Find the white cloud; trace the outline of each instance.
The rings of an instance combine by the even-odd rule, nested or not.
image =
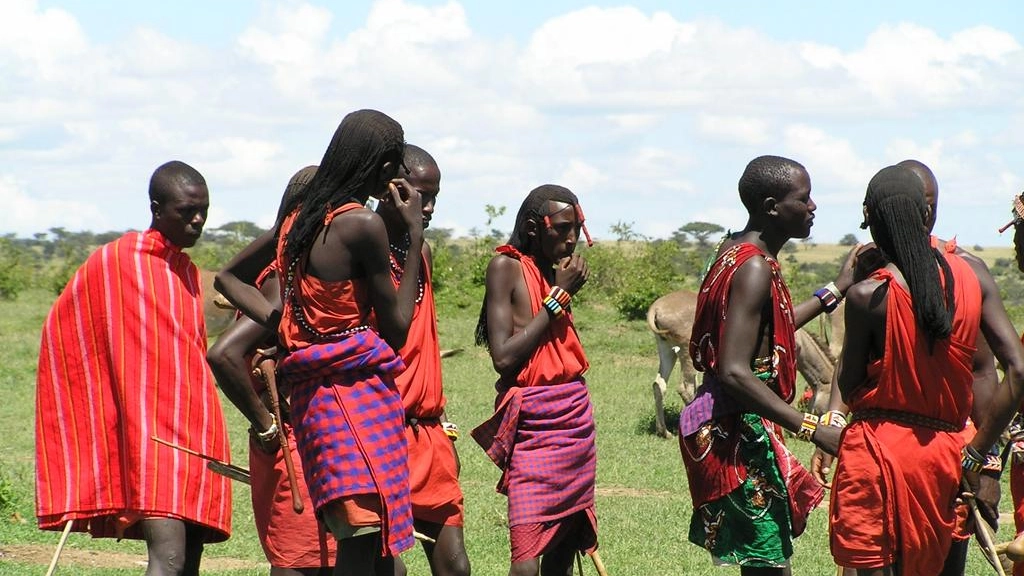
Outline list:
[[[764,145],[770,141],[770,127],[768,121],[758,118],[704,114],[697,114],[697,129],[703,135],[729,143],[736,143],[751,146]]]
[[[26,0],[8,1],[0,27],[0,68],[9,73],[0,94],[0,164],[24,190],[46,190],[48,198],[90,202],[116,229],[138,224],[138,207],[126,208],[155,166],[172,157],[192,163],[206,175],[215,201],[211,221],[243,219],[264,222],[275,210],[285,181],[298,167],[318,162],[338,121],[353,108],[374,107],[401,121],[408,141],[423,145],[437,158],[443,173],[442,199],[434,225],[465,230],[482,225],[485,204],[504,206],[513,214],[529,190],[542,182],[562,182],[585,197],[592,229],[603,230],[616,221],[637,221],[638,232],[656,236],[695,219],[740,225],[746,219],[734,192],[744,162],[763,153],[783,153],[809,166],[817,200],[838,204],[858,203],[868,178],[880,167],[908,156],[922,159],[938,173],[946,198],[970,197],[1003,213],[1004,196],[1021,183],[1017,163],[1024,140],[1024,108],[1015,92],[1024,79],[1024,53],[1013,33],[982,25],[943,35],[913,23],[881,25],[853,49],[780,37],[770,29],[737,26],[715,18],[684,20],[664,11],[590,7],[558,15],[519,35],[486,36],[471,26],[475,4],[451,1],[426,7],[409,0],[378,0],[364,22],[345,21],[328,7],[295,0],[259,4],[235,38],[205,45],[159,28],[137,27],[112,40],[93,41],[72,14]],[[853,230],[856,217],[830,208],[836,220],[818,229]],[[103,193],[82,197],[82,182]]]
[[[59,79],[76,57],[87,51],[88,41],[76,19],[66,11],[53,8],[40,10],[35,0],[8,0],[4,5],[3,16],[0,20],[0,63],[6,62],[12,65],[12,70],[46,81],[54,81]]]
[[[4,210],[0,212],[0,233],[13,233],[19,236],[30,236],[34,233],[48,230],[55,227],[61,227],[71,230],[93,230],[98,231],[107,229],[107,221],[100,213],[96,206],[86,202],[52,198],[40,198],[38,193],[30,195],[24,184],[11,175],[0,175],[0,205],[4,206]]]

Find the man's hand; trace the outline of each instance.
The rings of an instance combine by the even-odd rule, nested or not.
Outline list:
[[[834,457],[826,453],[820,448],[816,448],[811,460],[811,467],[810,471],[812,475],[821,485],[826,486],[830,485],[830,480],[829,476],[832,472],[831,467],[834,461]]]
[[[815,431],[811,439],[813,443],[826,453],[835,456],[838,451],[840,437],[842,429],[834,426],[818,426]]]
[[[559,262],[555,271],[555,284],[567,292],[571,295],[575,295],[587,281],[589,276],[589,268],[586,262],[582,256],[578,254],[573,255],[563,259]]]
[[[399,212],[409,231],[422,231],[423,220],[422,197],[418,190],[402,178],[391,180],[388,186],[390,194],[381,199],[382,202],[391,202]]]
[[[979,487],[976,493],[976,503],[982,516],[995,531],[999,515],[998,510],[998,506],[1000,498],[1000,485],[998,477],[994,477],[985,471],[980,474]]]

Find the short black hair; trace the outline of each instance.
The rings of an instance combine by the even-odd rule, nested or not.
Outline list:
[[[206,185],[205,178],[193,167],[181,161],[173,160],[160,165],[153,173],[150,180],[148,193],[150,201],[162,204],[166,201],[172,187],[178,185]]]
[[[761,207],[765,199],[773,197],[778,199],[795,188],[795,178],[799,173],[807,171],[803,165],[793,160],[778,156],[764,155],[751,160],[746,167],[739,181],[738,186],[741,201],[750,214],[756,213]]]

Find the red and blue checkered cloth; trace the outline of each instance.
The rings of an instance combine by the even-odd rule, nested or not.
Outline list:
[[[533,387],[512,387],[500,397],[495,414],[470,433],[503,472],[496,490],[509,496],[509,526],[557,520],[593,506],[596,471],[595,429],[589,394],[583,380],[563,384]]]
[[[310,495],[317,510],[336,499],[357,494],[376,493],[380,495],[385,517],[382,522],[383,540],[393,556],[413,546],[413,521],[409,496],[408,463],[403,407],[393,377],[406,367],[389,345],[372,330],[365,330],[336,341],[312,345],[291,353],[278,364],[279,375],[291,386],[291,419]]]

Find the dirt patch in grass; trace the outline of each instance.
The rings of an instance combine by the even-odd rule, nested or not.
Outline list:
[[[85,566],[96,568],[128,569],[145,567],[148,563],[145,555],[135,554],[106,550],[102,551],[71,548],[64,547],[59,560],[59,566]],[[48,566],[56,547],[40,544],[0,544],[0,564],[7,561]],[[203,571],[221,571],[252,568],[266,564],[236,558],[214,557],[204,557],[201,566]]]

